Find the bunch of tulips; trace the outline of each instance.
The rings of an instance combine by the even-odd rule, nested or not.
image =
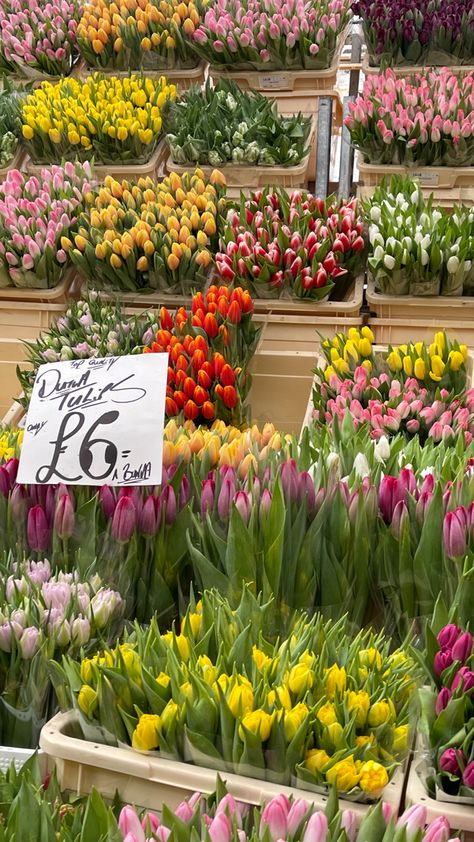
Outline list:
[[[50,0],[46,4],[36,0],[5,0],[0,9],[0,26],[1,30],[0,49],[0,70],[25,77],[69,75],[77,55],[76,35],[81,5],[75,0]]]
[[[205,273],[210,264],[217,245],[217,217],[224,207],[224,179],[218,171],[212,172],[209,181],[205,181],[201,170],[179,176],[174,172],[159,182],[150,177],[140,178],[135,185],[126,181],[118,182],[109,175],[79,221],[79,230],[73,241],[64,239],[63,245],[83,276],[96,286],[127,291],[158,289],[167,292],[189,293],[192,288],[202,285]]]
[[[345,122],[350,132],[353,145],[362,152],[365,162],[375,164],[405,164],[409,166],[471,166],[474,161],[473,123],[474,79],[472,74],[459,77],[453,74],[448,67],[397,79],[390,68],[379,75],[369,76],[365,81],[362,95],[349,105],[350,112]]]
[[[369,237],[369,250],[368,265],[377,288],[385,294],[402,295],[453,295],[472,294],[474,286],[474,271],[470,257],[474,244],[474,215],[468,207],[455,208],[452,213],[433,207],[433,195],[426,202],[417,183],[395,175],[389,183],[376,188],[372,197],[362,202],[363,214],[368,225]]]
[[[229,65],[236,70],[255,68],[261,70],[279,70],[324,69],[330,66],[336,53],[339,37],[346,27],[349,19],[349,3],[345,0],[326,0],[318,4],[311,0],[277,0],[270,9],[259,0],[221,0],[206,10],[201,23],[192,35],[194,49],[206,60],[219,67]]]
[[[201,20],[195,0],[164,0],[160,2],[141,0],[113,3],[108,0],[89,0],[84,6],[77,32],[77,43],[82,56],[90,67],[111,68],[126,70],[183,68],[195,67],[196,59],[189,40]]]
[[[395,4],[388,5],[380,0],[357,0],[352,6],[354,13],[362,18],[364,34],[371,64],[378,66],[383,65],[422,65],[426,67],[447,64],[451,65],[472,64],[474,56],[474,6],[471,0],[450,0],[448,5],[439,0],[420,0],[415,8],[410,0],[400,0]]]
[[[432,688],[423,688],[420,692],[423,700],[422,711],[435,776],[428,779],[428,787],[435,798],[438,792],[449,799],[449,795],[467,798],[474,804],[474,744],[472,731],[474,682],[473,659],[473,638],[470,632],[455,622],[449,622],[439,628],[440,616],[446,619],[447,613],[443,606],[435,615],[438,630],[432,627],[427,640],[427,666]],[[466,552],[465,545],[461,547],[455,533],[451,538],[449,532],[456,533],[456,528],[448,526],[445,520],[445,537],[449,544],[450,552]],[[451,516],[461,519],[467,511],[459,507]]]
[[[48,561],[9,564],[0,577],[0,720],[2,742],[7,745],[35,747],[41,727],[49,713],[53,702],[51,681],[47,665],[49,660],[67,651],[72,659],[114,636],[123,606],[120,594],[102,587],[97,577],[90,583],[81,583],[76,573],[52,575]]]
[[[142,163],[150,159],[160,138],[162,127],[162,109],[167,99],[176,97],[176,88],[163,77],[154,80],[140,75],[131,75],[122,79],[94,74],[84,82],[71,78],[63,79],[56,84],[45,82],[25,99],[22,111],[24,145],[34,163],[53,163],[60,159],[84,159],[93,156],[97,164]]]
[[[359,798],[378,797],[408,748],[410,699],[416,687],[417,667],[402,648],[391,653],[389,640],[365,631],[351,638],[343,622],[326,624],[320,616],[296,615],[286,636],[274,645],[265,640],[266,607],[245,591],[236,611],[215,591],[205,591],[199,604],[193,600],[179,627],[161,635],[154,620],[146,631],[136,624],[131,635],[114,649],[106,649],[78,664],[66,656],[62,670],[64,686],[87,732],[101,743],[124,742],[141,751],[161,751],[165,756],[287,784],[293,775],[302,786],[334,785],[338,790]],[[121,689],[125,678],[130,692],[124,699]]]
[[[50,288],[56,286],[68,261],[68,257],[60,242],[75,226],[78,215],[91,192],[91,171],[89,163],[84,162],[42,169],[39,178],[26,175],[18,170],[11,170],[0,187],[0,287],[12,286],[38,288]]]
[[[19,148],[19,138],[21,134],[21,122],[18,111],[18,103],[23,95],[16,91],[8,77],[5,77],[2,90],[0,92],[0,168],[5,168],[11,164]]]
[[[328,296],[340,277],[349,273],[356,274],[363,262],[365,243],[363,236],[364,224],[358,215],[358,206],[356,200],[338,202],[335,198],[321,199],[303,191],[293,191],[290,195],[283,189],[259,190],[248,201],[242,197],[240,204],[230,214],[221,239],[221,251],[216,256],[216,266],[223,280],[230,283],[237,283],[248,288],[259,297],[279,297],[287,295],[298,298],[320,300]]]
[[[249,293],[237,287],[230,293],[228,288],[211,286],[204,296],[200,293],[194,296],[191,314],[181,307],[173,318],[166,308],[161,308],[160,319],[161,327],[151,345],[144,348],[144,352],[169,354],[168,376],[165,412],[167,417],[184,416],[185,420],[207,423],[218,417],[229,423],[242,423],[245,414],[244,404],[251,382],[246,367],[255,349],[260,331],[252,325],[253,303]]]

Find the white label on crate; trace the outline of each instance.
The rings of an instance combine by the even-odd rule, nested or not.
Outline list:
[[[280,73],[272,73],[270,74],[264,74],[259,76],[259,81],[260,89],[265,90],[282,90],[291,88],[290,78],[288,74]]]
[[[419,180],[421,184],[424,184],[433,186],[437,186],[439,182],[439,173],[434,173],[428,172],[425,170],[420,171],[411,171],[410,174],[412,178]]]
[[[163,353],[91,359],[83,359],[42,365],[38,370],[27,415],[17,482],[39,484],[115,485],[119,486],[160,484],[162,476],[162,454],[168,355]]]

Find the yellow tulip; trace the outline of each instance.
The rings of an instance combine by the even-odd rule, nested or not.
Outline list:
[[[369,339],[364,337],[360,340],[359,345],[359,352],[362,357],[367,357],[371,356],[372,352],[372,345]]]
[[[370,699],[369,694],[365,691],[361,691],[357,692],[353,691],[347,691],[345,697],[346,702],[349,713],[352,715],[356,714],[355,720],[357,728],[362,728],[365,724],[370,705]]]
[[[446,349],[446,341],[444,332],[440,331],[435,334],[435,342],[438,348],[438,352],[441,357],[443,357]]]
[[[374,647],[370,647],[370,648],[359,651],[358,656],[359,661],[362,665],[371,667],[375,667],[376,669],[380,669],[382,662],[382,657],[380,652]]]
[[[253,645],[252,652],[252,658],[257,667],[257,669],[261,671],[263,669],[267,666],[272,664],[272,659],[269,657],[261,650],[255,645]]]
[[[297,696],[301,695],[314,685],[314,672],[304,664],[296,664],[290,671],[288,679],[288,686],[291,692],[292,693]]]
[[[403,359],[403,368],[404,372],[407,376],[411,376],[413,373],[413,362],[410,356],[404,356]]]
[[[461,352],[453,350],[449,355],[449,365],[451,370],[456,371],[460,369],[464,362],[464,358]]]
[[[272,715],[260,709],[244,714],[241,723],[243,728],[249,731],[263,742],[265,742],[269,738],[271,731],[273,719]],[[245,741],[245,733],[242,728],[239,728],[239,736]]]
[[[408,747],[409,729],[409,725],[401,725],[393,729],[392,740],[392,751],[394,755],[403,755],[406,751]]]
[[[326,691],[329,699],[334,699],[337,694],[345,691],[347,678],[345,668],[335,664],[325,670],[325,681]]]
[[[382,700],[371,705],[368,715],[368,722],[371,727],[377,727],[387,722],[392,721],[395,717],[395,713],[392,700]]]
[[[133,748],[143,751],[150,751],[159,747],[159,732],[161,728],[161,720],[158,715],[150,714],[142,714],[134,731],[132,737],[132,744]]]
[[[431,368],[430,376],[432,376],[431,372],[435,375],[436,379],[441,379],[444,373],[445,368],[445,364],[442,359],[440,355],[434,354],[436,355],[431,356],[430,362]]]
[[[371,343],[375,343],[375,337],[372,331],[369,326],[365,326],[361,328],[361,334],[364,338],[368,339]]]
[[[177,635],[172,632],[167,633],[162,635],[162,639],[164,640],[172,647],[176,646],[178,650],[180,656],[183,661],[187,661],[190,656],[190,648],[188,640],[186,636],[182,633]]]
[[[318,772],[322,772],[327,765],[331,762],[331,758],[324,750],[318,749],[311,749],[306,754],[304,765],[312,774],[316,774]]]
[[[387,359],[387,363],[389,367],[392,372],[399,372],[402,368],[402,360],[399,353],[397,351],[393,351],[388,354]]]
[[[309,710],[306,704],[300,703],[290,710],[286,710],[284,713],[284,723],[285,737],[289,743],[293,739],[303,723],[309,715]]]
[[[86,715],[90,719],[92,719],[93,714],[97,706],[97,693],[90,685],[85,684],[82,685],[78,695],[78,703],[79,707]]]
[[[252,688],[244,684],[234,683],[227,699],[228,707],[235,718],[240,717],[251,711],[253,707],[254,697]]]
[[[420,358],[415,360],[414,371],[415,377],[419,380],[424,380],[426,376],[426,368],[424,360]]]
[[[378,793],[387,785],[389,779],[387,771],[384,766],[377,762],[372,760],[370,760],[363,763],[360,768],[359,783],[360,788],[365,792],[373,794]]]
[[[165,707],[162,712],[161,717],[161,726],[166,732],[170,729],[174,723],[177,717],[179,710],[178,706],[171,698]]]
[[[328,701],[321,707],[319,709],[316,714],[317,719],[324,725],[328,726],[332,724],[337,721],[337,715],[335,707],[332,703]]]
[[[163,672],[160,672],[158,676],[156,678],[156,682],[161,686],[166,689],[170,684],[171,679],[169,675]]]
[[[360,776],[355,765],[353,755],[335,763],[331,768],[326,771],[326,779],[329,784],[335,786],[338,791],[344,792],[348,792],[357,786],[359,782]]]

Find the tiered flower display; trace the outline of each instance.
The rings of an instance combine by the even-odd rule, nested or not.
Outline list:
[[[146,69],[151,70],[192,68],[198,63],[190,39],[200,22],[198,7],[193,0],[166,0],[160,3],[141,0],[113,3],[108,0],[91,0],[85,3],[77,31],[77,42],[82,56],[90,67],[111,68],[126,70]]]
[[[91,169],[88,162],[84,162],[42,169],[39,177],[26,175],[17,170],[10,171],[5,181],[0,184],[0,287],[51,288],[57,286],[69,258],[60,243],[75,227],[78,215],[91,195]]]
[[[63,159],[90,159],[93,155],[96,164],[130,163],[143,163],[150,159],[160,138],[162,127],[162,109],[167,99],[176,97],[176,88],[163,77],[155,80],[139,75],[132,75],[123,79],[95,74],[85,82],[74,79],[63,79],[56,84],[45,82],[25,99],[22,111],[24,144],[34,164],[54,163]]]
[[[428,639],[428,667],[431,681],[436,689],[430,690],[424,688],[420,691],[423,701],[422,710],[434,772],[427,782],[433,798],[439,793],[443,793],[445,798],[460,796],[474,805],[474,743],[472,730],[474,681],[473,662],[473,638],[471,633],[457,624],[452,622],[443,626],[435,636],[432,629]],[[453,526],[445,522],[445,538],[450,544],[449,550],[453,549],[453,540],[449,533],[455,531]],[[453,518],[461,518],[466,511],[459,508],[452,513]]]
[[[221,174],[215,170],[205,182],[202,171],[198,169],[193,173],[186,173],[181,177],[174,172],[159,182],[150,177],[139,178],[135,185],[126,181],[119,182],[107,175],[104,185],[92,199],[87,211],[79,219],[79,232],[73,240],[63,240],[63,246],[83,276],[97,287],[122,291],[159,290],[170,293],[189,294],[192,289],[203,285],[205,275],[217,247],[217,217],[224,208],[225,183]]]
[[[359,218],[357,200],[339,202],[333,197],[323,200],[307,192],[295,191],[289,194],[281,189],[257,191],[248,201],[243,196],[239,205],[230,213],[221,241],[221,251],[216,256],[217,269],[225,282],[237,283],[250,289],[257,297],[276,298],[283,296],[320,300],[328,296],[340,277],[349,273],[354,276],[362,266],[365,248],[363,220]]]
[[[453,74],[448,67],[397,79],[390,68],[379,75],[369,76],[365,81],[362,95],[349,105],[350,112],[345,122],[349,129],[354,146],[361,151],[366,163],[391,164],[405,164],[409,166],[472,166],[474,159],[473,126],[474,78],[472,74],[459,77]]]
[[[362,202],[364,215],[369,231],[369,249],[368,266],[377,288],[384,294],[403,295],[453,295],[472,294],[474,290],[474,270],[471,259],[474,246],[474,215],[471,209],[464,207],[455,208],[453,214],[433,207],[433,195],[426,202],[417,184],[409,179],[395,176],[388,184],[376,188],[372,197]]]
[[[221,0],[218,4],[207,9],[200,25],[192,35],[194,48],[204,59],[219,67],[232,66],[232,70],[261,69],[266,71],[284,69],[292,70],[329,68],[337,49],[339,36],[343,33],[349,20],[349,3],[345,0],[327,0],[317,5],[311,0],[286,0],[269,9],[259,0]]]
[[[84,660],[80,667],[68,658],[64,663],[64,678],[85,728],[103,743],[125,742],[140,751],[158,750],[173,758],[287,784],[293,774],[301,785],[334,785],[338,790],[359,798],[378,797],[408,747],[410,699],[416,687],[417,669],[403,649],[390,653],[389,640],[365,632],[351,639],[342,621],[338,624],[324,623],[321,617],[296,616],[288,636],[274,646],[266,640],[265,607],[245,594],[236,612],[230,610],[230,605],[215,592],[204,592],[202,603],[192,602],[179,630],[160,635],[154,622],[145,632],[136,624],[132,637],[119,647]],[[130,693],[126,699],[120,691],[126,678]],[[245,646],[239,643],[245,628]],[[102,677],[107,672],[107,693]],[[250,610],[253,624],[247,627]]]
[[[26,78],[46,76],[66,76],[71,72],[77,53],[76,34],[80,12],[80,4],[75,0],[50,0],[46,4],[36,0],[5,0],[0,9],[0,25],[1,29],[0,52],[0,70],[10,74],[17,74]]]
[[[243,92],[234,81],[222,79],[213,88],[208,81],[203,91],[193,86],[179,99],[169,104],[165,122],[172,163],[182,165],[202,165],[221,166],[228,163],[240,165],[277,166],[293,166],[301,162],[307,151],[311,120],[299,114],[289,118],[278,115],[276,102],[255,91]]]
[[[403,0],[395,5],[389,5],[377,0],[356,0],[352,6],[354,13],[362,18],[365,39],[367,46],[371,65],[421,65],[426,66],[447,64],[452,65],[472,64],[474,57],[473,27],[474,11],[472,0],[450,0],[449,5],[439,0],[420,0],[414,8],[410,0]]]

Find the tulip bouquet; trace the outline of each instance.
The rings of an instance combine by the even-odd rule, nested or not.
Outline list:
[[[55,166],[42,170],[39,179],[34,176],[29,177],[18,170],[11,170],[0,187],[0,287],[15,286],[21,288],[51,288],[57,285],[68,259],[66,253],[61,246],[61,238],[74,229],[78,215],[91,189],[91,166],[86,162],[82,164],[67,163],[63,167]]]
[[[65,76],[70,73],[77,54],[76,33],[80,11],[80,4],[75,0],[50,0],[45,4],[37,0],[5,0],[0,10],[1,39],[0,44],[0,69],[8,73],[16,73],[27,78],[42,76]]]
[[[166,114],[165,125],[172,164],[187,165],[197,164],[216,166],[231,163],[240,165],[277,166],[293,166],[301,162],[308,151],[307,146],[312,118],[304,118],[300,113],[290,118],[278,115],[276,103],[257,91],[243,92],[233,80],[221,79],[214,88],[207,82],[204,90],[192,86],[179,100],[170,103]]]
[[[472,293],[474,281],[474,270],[469,256],[474,246],[473,214],[468,208],[460,207],[451,214],[441,209],[433,209],[433,195],[426,202],[417,184],[408,179],[394,177],[389,184],[377,187],[372,197],[362,202],[364,215],[369,228],[369,250],[368,265],[377,287],[383,294],[400,295],[462,295],[464,291]]]
[[[221,0],[217,6],[211,6],[204,14],[203,20],[192,36],[194,50],[211,64],[220,67],[231,64],[233,70],[247,70],[253,68],[260,70],[317,70],[329,68],[336,54],[339,40],[348,23],[350,3],[345,0],[325,0],[317,5],[313,0],[279,0],[274,7],[268,8],[259,0]]]
[[[18,102],[21,101],[21,94],[17,93],[8,77],[5,77],[2,90],[0,92],[0,169],[9,166],[13,159],[19,147],[19,139],[21,132],[21,122],[18,111]]]
[[[249,293],[237,287],[230,293],[228,288],[211,285],[204,296],[200,293],[194,296],[191,314],[181,307],[173,318],[166,308],[162,308],[160,316],[161,328],[150,346],[144,348],[144,352],[169,354],[168,379],[165,412],[168,417],[184,416],[185,420],[207,423],[218,417],[229,423],[241,425],[246,414],[244,404],[252,382],[247,370],[247,366],[255,350],[260,332],[252,323],[253,303]]]
[[[180,803],[174,811],[164,804],[161,817],[150,811],[141,817],[130,805],[123,807],[119,817],[119,825],[124,842],[163,842],[170,835],[179,835],[181,842],[190,842],[191,837],[217,839],[227,842],[256,842],[263,838],[276,842],[280,839],[295,842],[337,842],[341,837],[356,842],[390,842],[402,838],[448,842],[450,827],[445,818],[435,820],[425,828],[427,821],[427,810],[425,806],[415,805],[407,810],[397,819],[388,803],[381,802],[368,808],[362,820],[350,809],[340,810],[333,789],[324,811],[314,809],[314,805],[301,798],[294,800],[281,793],[261,807],[250,809],[249,805],[238,802],[227,792],[218,776],[216,793],[207,798],[199,793]]]
[[[434,70],[408,77],[397,79],[390,69],[378,75],[368,77],[365,82],[362,95],[348,105],[350,112],[345,121],[351,135],[354,146],[362,152],[365,162],[375,164],[403,164],[409,166],[471,166],[474,162],[473,126],[474,78],[472,74],[460,78],[452,74],[448,68],[442,68],[439,72]]]
[[[418,2],[415,9],[409,0],[401,0],[395,5],[387,5],[375,0],[357,0],[352,6],[354,13],[361,17],[371,65],[421,65],[425,66],[449,64],[453,65],[472,64],[474,56],[473,24],[474,18],[474,6],[471,0],[450,0],[449,5],[437,0],[422,0]]]
[[[259,190],[249,199],[241,198],[240,204],[231,212],[221,240],[222,251],[216,255],[216,264],[221,277],[227,282],[238,283],[249,288],[259,297],[273,298],[285,295],[305,299],[320,300],[327,298],[334,286],[340,283],[339,278],[350,272],[353,276],[362,268],[365,248],[363,235],[364,224],[358,215],[358,206],[356,200],[338,202],[334,197],[319,199],[309,193],[296,191],[289,194],[283,189]]]
[[[2,745],[33,747],[37,744],[39,732],[54,704],[48,666],[48,661],[68,651],[70,657],[75,657],[96,647],[100,641],[107,641],[121,613],[122,601],[119,593],[100,587],[100,582],[81,583],[76,574],[52,574],[49,563],[45,561],[10,565],[11,574],[3,573],[0,579],[0,717]]]
[[[474,746],[473,733],[474,711],[473,701],[474,685],[473,637],[469,631],[453,622],[446,623],[439,629],[440,619],[449,617],[443,605],[438,605],[435,613],[433,626],[428,630],[427,641],[426,664],[433,689],[424,688],[420,690],[423,730],[428,739],[433,772],[426,782],[431,795],[447,801],[451,798],[474,804]]]
[[[225,181],[217,170],[212,173],[207,183],[201,170],[181,176],[173,173],[157,183],[152,177],[140,178],[136,185],[125,181],[119,182],[107,175],[104,184],[80,219],[79,233],[72,242],[65,239],[63,244],[83,276],[98,286],[116,290],[131,291],[156,289],[170,293],[189,294],[191,288],[203,285],[205,272],[217,247],[217,216],[224,206]]]
[[[89,159],[92,155],[97,164],[147,162],[155,150],[162,128],[161,110],[167,99],[176,97],[175,85],[168,85],[165,77],[154,80],[136,74],[122,79],[94,74],[85,83],[75,79],[63,79],[56,84],[45,82],[25,99],[22,111],[24,145],[34,163],[53,163],[61,159]]]
[[[19,429],[13,429],[5,425],[0,425],[0,466],[12,459],[19,457],[24,431]]]
[[[113,744],[119,741],[141,751],[160,751],[160,755],[287,784],[294,776],[299,784],[310,787],[332,785],[352,798],[378,798],[408,746],[410,701],[416,687],[417,669],[403,649],[390,653],[389,640],[366,631],[351,639],[342,620],[338,624],[325,623],[320,616],[296,616],[288,635],[272,646],[263,636],[267,607],[245,590],[236,611],[216,592],[205,592],[201,603],[192,601],[179,629],[160,635],[154,620],[146,631],[136,624],[132,634],[120,645],[84,660],[80,666],[68,657],[56,669],[69,691],[86,737]]]
[[[201,20],[195,0],[167,0],[161,3],[142,1],[112,3],[108,0],[91,0],[84,4],[83,11],[77,30],[77,42],[82,56],[90,67],[112,68],[125,70],[152,69],[193,68],[196,64],[196,57],[189,40]]]

